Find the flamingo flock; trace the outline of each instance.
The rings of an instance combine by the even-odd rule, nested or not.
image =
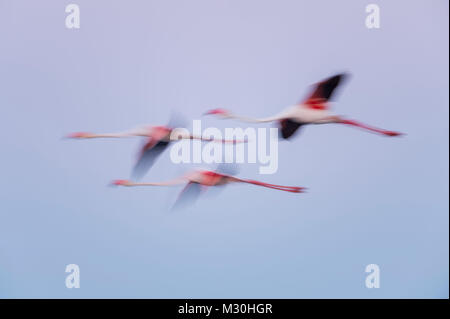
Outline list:
[[[183,203],[192,202],[209,187],[240,183],[260,186],[271,189],[294,193],[301,193],[305,192],[305,187],[276,185],[254,180],[238,178],[218,171],[206,170],[193,171],[175,179],[163,182],[137,182],[152,166],[156,160],[164,151],[170,143],[182,139],[196,139],[207,142],[238,143],[245,141],[228,140],[207,138],[184,133],[185,131],[176,131],[177,127],[171,124],[162,126],[144,126],[118,133],[103,133],[99,134],[80,132],[70,134],[66,137],[78,139],[105,138],[145,137],[145,141],[132,172],[132,180],[116,180],[111,183],[117,186],[131,187],[140,186],[174,186],[184,184],[185,186],[175,203],[174,207],[179,206]],[[348,78],[348,74],[336,74],[316,84],[310,94],[302,102],[287,108],[278,114],[267,118],[250,118],[235,115],[227,110],[218,108],[207,111],[204,115],[214,115],[226,119],[233,119],[245,122],[256,123],[276,122],[279,126],[281,139],[290,139],[299,129],[308,124],[343,124],[356,127],[375,133],[390,137],[400,136],[402,133],[378,128],[330,113],[330,102],[338,87]]]

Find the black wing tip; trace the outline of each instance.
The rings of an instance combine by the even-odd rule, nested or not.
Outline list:
[[[335,82],[338,86],[338,84],[342,84],[343,82],[349,80],[351,76],[352,75],[348,72],[341,72],[343,73],[338,73],[330,77],[323,81],[324,82]]]
[[[346,73],[342,72],[344,73],[339,73],[332,76],[318,83],[316,89],[312,95],[312,97],[317,98],[323,98],[327,100],[332,100],[335,96],[336,92],[335,94],[336,89],[342,85],[349,77],[349,73]]]

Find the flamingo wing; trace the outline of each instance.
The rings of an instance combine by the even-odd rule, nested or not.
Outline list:
[[[216,168],[215,173],[224,176],[229,175],[227,176],[232,176],[238,174],[239,170],[239,166],[235,163],[226,163],[225,159],[222,163],[218,164]]]
[[[302,125],[302,124],[289,119],[284,119],[280,121],[279,120],[280,130],[281,134],[280,134],[282,138],[287,139],[293,135]]]
[[[178,197],[172,208],[173,209],[179,209],[185,207],[194,203],[200,195],[202,193],[204,186],[198,183],[194,182],[189,182],[181,192]]]
[[[336,91],[336,88],[343,83],[346,78],[348,78],[348,74],[342,73],[328,78],[316,84],[312,92],[308,97],[302,104],[303,104],[310,108],[315,109],[326,109],[326,102],[331,100]]]
[[[139,179],[152,167],[156,160],[168,146],[169,142],[166,141],[150,139],[150,141],[144,145],[142,149],[139,157],[133,169],[132,175],[133,179]]]

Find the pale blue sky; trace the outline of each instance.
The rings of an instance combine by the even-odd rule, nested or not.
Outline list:
[[[77,298],[85,297],[196,298],[234,297],[245,298],[431,298],[448,298],[449,279],[448,176],[449,85],[448,1],[263,1],[259,0],[125,1],[74,0],[81,8],[81,29],[65,29],[65,1],[0,0],[0,81],[2,176],[0,187],[0,297]],[[73,141],[61,140],[62,135],[74,131],[112,131],[126,129],[140,123],[164,124],[174,108],[194,119],[210,107],[226,107],[249,116],[267,116],[303,98],[309,84],[344,69],[353,75],[341,92],[334,111],[371,124],[407,133],[404,138],[385,138],[346,127],[331,125],[308,127],[291,141],[279,143],[279,173],[272,175],[258,175],[258,165],[243,165],[239,176],[310,188],[307,194],[297,195],[248,186],[230,186],[214,196],[205,196],[194,207],[174,213],[167,211],[179,189],[120,189],[105,186],[111,179],[128,177],[139,142],[132,140],[103,140]],[[169,179],[192,167],[170,164],[167,151],[148,174],[146,180]],[[381,9],[381,29],[371,31],[364,26],[366,4],[377,3]],[[381,267],[381,289],[365,289],[365,265],[376,262]],[[65,265],[75,263],[81,267],[81,289],[65,288]],[[202,123],[222,127],[241,124],[208,118]]]

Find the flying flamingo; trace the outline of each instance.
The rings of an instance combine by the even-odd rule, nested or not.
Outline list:
[[[223,118],[228,118],[235,119],[247,122],[260,123],[277,121],[281,129],[281,134],[282,138],[287,139],[293,135],[301,126],[308,124],[316,124],[339,123],[359,127],[366,130],[388,136],[398,136],[403,134],[397,132],[385,130],[373,127],[353,120],[345,119],[340,116],[331,114],[329,110],[329,103],[336,88],[348,77],[347,74],[337,74],[322,81],[316,84],[312,93],[302,102],[286,109],[280,113],[274,116],[265,118],[255,119],[245,117],[237,116],[223,109],[214,109],[207,112],[205,114],[217,115]]]
[[[302,193],[306,189],[302,187],[286,186],[271,184],[249,179],[242,179],[226,174],[220,173],[216,171],[206,170],[197,170],[189,173],[176,179],[164,182],[149,183],[141,182],[134,182],[126,180],[116,180],[112,182],[113,185],[128,186],[170,186],[186,184],[185,188],[181,192],[174,206],[179,206],[181,202],[185,202],[189,199],[194,200],[205,190],[209,187],[214,186],[220,186],[232,183],[245,183],[283,191],[295,193]]]
[[[139,179],[149,170],[157,159],[172,141],[177,141],[181,139],[195,139],[203,141],[230,143],[237,143],[241,141],[233,140],[225,140],[221,139],[207,138],[200,136],[196,136],[189,134],[184,130],[173,127],[174,126],[142,126],[127,131],[115,133],[104,133],[98,134],[83,132],[72,133],[67,136],[69,138],[83,139],[98,138],[114,138],[137,137],[145,137],[146,141],[139,153],[138,159],[133,169],[132,175],[134,179]]]

